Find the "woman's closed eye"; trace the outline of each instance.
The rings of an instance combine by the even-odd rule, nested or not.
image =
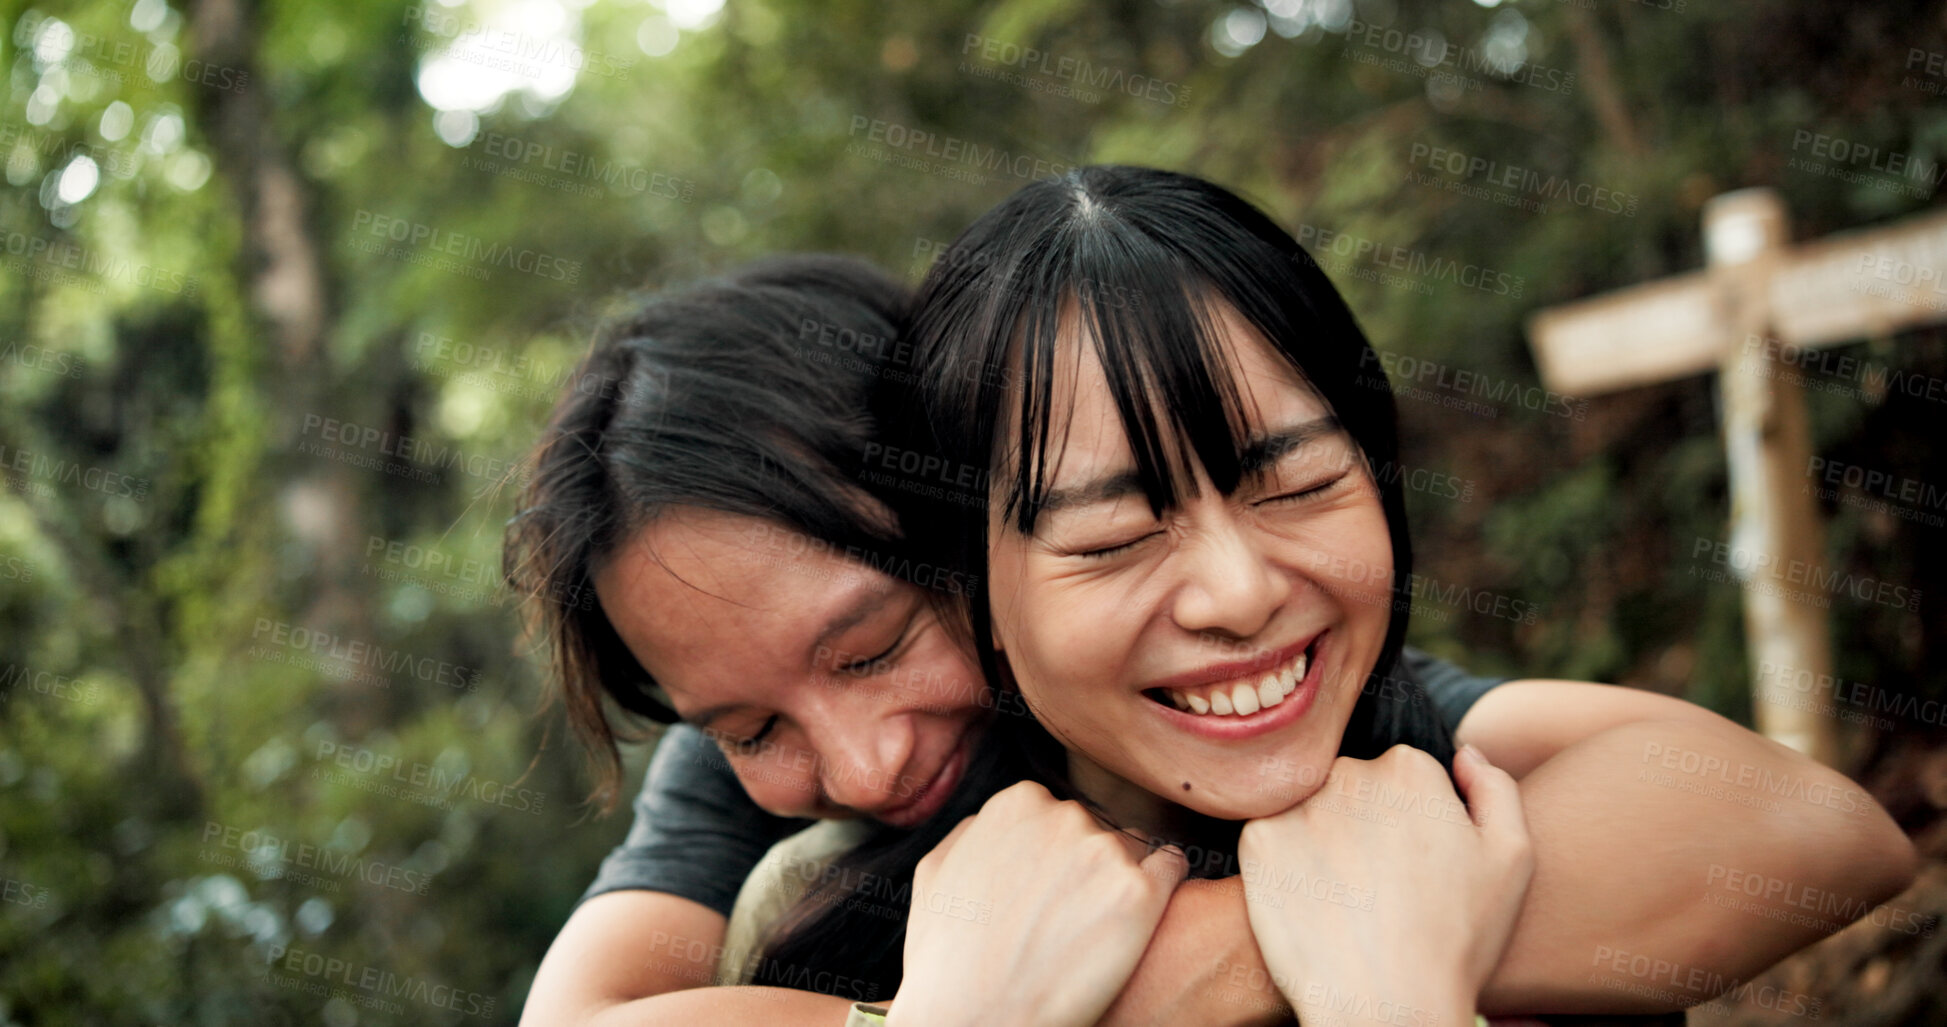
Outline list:
[[[903,623],[897,635],[874,655],[857,658],[839,664],[836,668],[836,673],[857,677],[878,673],[890,667],[908,640],[916,634],[916,625],[919,619],[919,611],[915,610]],[[848,656],[852,654],[840,652],[840,656]]]
[[[900,644],[896,640],[891,646],[872,656],[860,658],[844,664],[838,668],[841,673],[856,676],[863,676],[881,668],[884,662],[889,660]]]
[[[739,754],[747,755],[755,752],[760,748],[763,741],[775,728],[780,718],[774,714],[766,719],[758,730],[751,735],[743,739],[735,740],[731,743]]]
[[[1301,503],[1306,500],[1321,496],[1336,488],[1350,477],[1350,472],[1341,472],[1334,477],[1294,490],[1289,490],[1255,501],[1254,505],[1286,504]]]
[[[1064,554],[1089,559],[1105,559],[1131,550],[1149,539],[1159,537],[1163,534],[1161,529],[1145,533],[1122,542],[1074,550]]]

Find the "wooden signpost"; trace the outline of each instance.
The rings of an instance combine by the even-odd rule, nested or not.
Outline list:
[[[1784,363],[1792,353],[1947,320],[1947,209],[1886,226],[1844,233],[1792,247],[1784,204],[1772,189],[1747,189],[1715,197],[1703,211],[1707,268],[1540,311],[1529,320],[1529,337],[1546,385],[1560,393],[1584,397],[1715,370],[1720,372],[1721,406],[1732,502],[1728,568],[1742,580],[1756,724],[1764,734],[1831,765],[1841,757],[1835,722],[1795,693],[1792,680],[1831,680],[1830,640],[1823,607],[1802,601],[1804,576],[1824,561],[1821,527],[1807,475],[1812,457],[1801,375]]]

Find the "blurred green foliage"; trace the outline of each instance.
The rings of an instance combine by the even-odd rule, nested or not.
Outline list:
[[[1750,184],[1779,187],[1806,237],[1927,207],[1934,186],[1871,171],[1845,179],[1806,169],[1808,131],[1935,162],[1947,157],[1947,110],[1908,52],[1947,50],[1935,4],[1470,2],[1466,0],[932,4],[551,0],[301,4],[224,0],[1,4],[0,233],[0,862],[0,1023],[435,1023],[512,1021],[543,950],[625,820],[588,818],[576,754],[535,710],[541,683],[494,569],[525,451],[597,318],[618,297],[783,249],[856,251],[913,278],[965,222],[1039,173],[1093,160],[1149,163],[1197,172],[1246,192],[1314,245],[1381,351],[1527,388],[1537,384],[1522,322],[1537,307],[1700,265],[1699,208],[1714,193]],[[1736,589],[1697,578],[1693,543],[1722,538],[1727,495],[1707,377],[1601,398],[1572,416],[1515,400],[1469,408],[1435,378],[1401,396],[1408,464],[1467,486],[1411,493],[1419,566],[1437,597],[1416,610],[1415,639],[1482,671],[1629,681],[1749,717]],[[1831,561],[1926,593],[1920,613],[1839,600],[1832,608],[1842,676],[1939,697],[1941,531],[1827,502]],[[1812,393],[1820,452],[1922,481],[1944,481],[1935,410],[1914,396]],[[1565,200],[1537,212],[1454,192],[1423,157],[1437,146],[1628,196],[1628,214]],[[1484,287],[1335,254],[1335,237],[1499,273]],[[1940,331],[1853,346],[1879,365],[1947,375]],[[1457,583],[1520,602],[1533,616],[1485,614],[1437,589]]]

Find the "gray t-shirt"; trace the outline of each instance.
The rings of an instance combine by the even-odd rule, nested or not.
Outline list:
[[[748,798],[718,746],[695,727],[678,724],[664,732],[645,775],[642,791],[633,802],[634,821],[626,838],[605,860],[582,900],[611,891],[644,890],[665,892],[696,901],[729,916],[743,880],[772,845],[813,822],[775,816],[760,809]],[[1451,663],[1407,647],[1400,663],[1425,691],[1441,720],[1453,731],[1480,695],[1508,679],[1475,677]]]

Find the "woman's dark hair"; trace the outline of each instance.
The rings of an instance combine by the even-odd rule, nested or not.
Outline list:
[[[626,719],[609,717],[604,696],[625,711],[664,724],[677,719],[597,603],[591,580],[604,561],[651,520],[672,507],[690,506],[769,519],[841,551],[881,552],[896,539],[893,517],[859,484],[862,457],[872,437],[868,405],[872,387],[892,347],[907,291],[894,279],[859,259],[802,254],[761,261],[715,279],[650,296],[602,328],[559,401],[532,456],[532,476],[506,532],[502,570],[510,586],[526,599],[530,626],[547,641],[553,689],[591,760],[597,806],[612,809],[621,773],[617,737],[631,737]]]
[[[1226,495],[1243,481],[1244,418],[1212,322],[1219,302],[1237,310],[1315,387],[1366,458],[1387,517],[1393,550],[1392,615],[1381,656],[1350,717],[1339,753],[1369,759],[1402,742],[1423,748],[1451,769],[1453,739],[1399,659],[1410,605],[1410,560],[1393,399],[1372,349],[1334,287],[1299,244],[1254,206],[1216,185],[1180,173],[1099,165],[1025,187],[972,224],[934,264],[917,292],[907,328],[919,381],[881,383],[875,410],[885,444],[932,457],[936,466],[978,469],[978,491],[924,490],[887,493],[913,549],[942,561],[974,585],[957,596],[990,689],[1007,687],[991,638],[991,616],[985,591],[990,491],[1022,531],[1031,531],[1045,495],[1056,400],[1053,368],[1060,314],[1074,303],[1092,333],[1152,510],[1159,513],[1192,487],[1186,470],[1194,459]],[[837,861],[768,945],[756,982],[788,985],[823,972],[870,984],[882,998],[898,986],[905,920],[888,923],[881,910],[886,895],[909,896],[914,865],[951,826],[1003,786],[1029,777],[1070,798],[1061,749],[1031,718],[1002,716],[993,725],[961,788],[946,808],[910,836],[882,833]],[[985,473],[995,466],[1012,474],[989,488]]]

